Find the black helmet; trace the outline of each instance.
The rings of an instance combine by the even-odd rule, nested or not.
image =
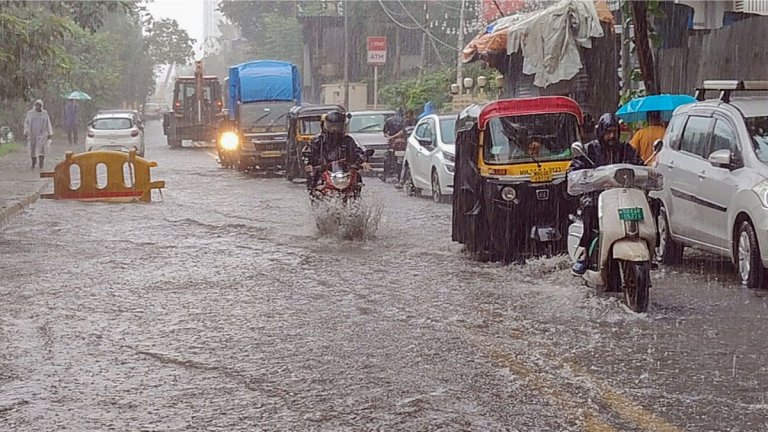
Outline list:
[[[346,123],[347,117],[343,113],[338,110],[332,110],[325,114],[323,121],[323,128],[325,132],[332,134],[344,134],[346,131]]]
[[[612,128],[616,130],[617,136],[616,138],[618,139],[618,135],[620,131],[620,125],[618,117],[612,113],[606,113],[601,115],[597,123],[596,132],[597,138],[601,144],[605,144],[604,136],[607,130]]]

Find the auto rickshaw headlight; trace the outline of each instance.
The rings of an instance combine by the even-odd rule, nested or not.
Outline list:
[[[515,189],[511,186],[507,186],[502,188],[500,194],[501,194],[501,198],[505,201],[511,202],[515,199],[517,194]]]
[[[225,150],[236,150],[239,145],[239,136],[234,132],[229,131],[222,133],[220,139],[221,147]]]

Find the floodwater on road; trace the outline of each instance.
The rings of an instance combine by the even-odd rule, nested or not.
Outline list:
[[[218,167],[210,149],[168,150],[158,123],[149,123],[147,159],[158,161],[152,178],[167,181],[162,199],[147,205],[42,201],[0,231],[0,430],[38,431],[59,430],[331,430],[521,430],[755,431],[768,429],[767,302],[764,293],[740,287],[728,262],[699,253],[687,253],[685,265],[653,271],[652,306],[647,314],[633,314],[615,297],[598,296],[570,276],[566,257],[534,260],[525,265],[482,264],[470,261],[450,238],[451,207],[412,197],[368,177],[364,204],[373,221],[364,242],[319,233],[303,186],[277,178],[258,178]]]

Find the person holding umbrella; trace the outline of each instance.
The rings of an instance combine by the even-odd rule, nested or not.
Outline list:
[[[658,111],[651,111],[647,113],[648,125],[638,130],[631,139],[630,144],[644,161],[649,165],[654,152],[653,145],[655,141],[663,138],[666,130],[661,121],[661,113]]]
[[[68,99],[64,109],[63,118],[63,124],[67,134],[68,142],[70,146],[74,145],[78,143],[79,106],[77,99],[70,96]]]

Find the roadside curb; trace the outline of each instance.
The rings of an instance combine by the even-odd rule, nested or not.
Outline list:
[[[10,222],[13,218],[17,216],[26,209],[33,204],[39,199],[45,184],[41,182],[36,191],[28,194],[12,205],[0,211],[0,228],[2,228]]]

